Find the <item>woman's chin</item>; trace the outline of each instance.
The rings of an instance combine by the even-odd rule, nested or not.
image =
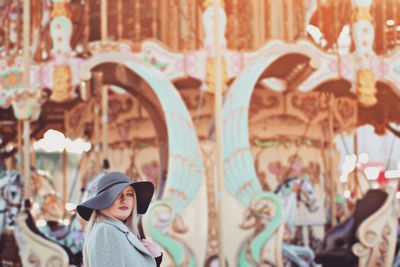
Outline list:
[[[118,214],[113,216],[119,220],[124,221],[126,221],[126,220],[129,216],[129,214]]]

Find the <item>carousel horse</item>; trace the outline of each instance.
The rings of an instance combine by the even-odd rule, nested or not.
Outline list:
[[[63,203],[61,200],[56,194],[50,194],[45,197],[41,212],[43,219],[47,222],[46,225],[39,228],[42,234],[47,238],[57,243],[70,249],[75,263],[79,263],[82,254],[84,237],[84,228],[79,217],[75,214],[70,218],[68,226],[59,222],[63,219],[64,213]],[[96,187],[98,180],[105,174],[100,172],[100,174],[91,179],[87,183],[86,188],[84,191],[83,189],[82,202],[94,195],[96,191]]]
[[[19,250],[19,253],[23,266],[80,266],[81,262],[81,255],[77,256],[73,254],[68,246],[61,245],[45,236],[37,227],[34,219],[30,211],[31,209],[29,200],[25,200],[25,209],[17,215],[16,222],[17,220],[16,228],[14,232],[15,238],[17,242]]]
[[[56,196],[56,195],[46,196],[44,204],[44,208],[41,209],[45,220],[46,220],[47,224],[39,229],[47,238],[54,241],[63,246],[67,246],[71,251],[75,262],[79,265],[82,255],[84,236],[84,226],[79,216],[75,214],[71,217],[68,225],[61,224],[59,223],[63,216],[63,209],[62,204]],[[104,171],[91,179],[87,179],[87,184],[82,189],[82,195],[81,202],[93,196],[96,192],[97,183],[104,174]]]
[[[310,212],[316,212],[319,208],[317,201],[317,198],[310,180],[308,176],[300,176],[302,177],[289,178],[279,185],[275,191],[276,194],[282,199],[285,212],[285,234],[289,240],[292,235],[295,226],[295,222],[298,218],[297,212],[299,203],[303,203]],[[315,256],[312,250],[308,247],[292,245],[285,242],[283,246],[283,255],[292,262],[302,267],[313,266],[313,260]]]
[[[319,210],[317,197],[310,180],[309,176],[303,176],[299,177],[291,178],[286,179],[283,183],[278,186],[275,192],[278,196],[282,198],[284,204],[285,214],[285,223],[289,226],[293,226],[298,218],[296,217],[299,203],[303,203],[307,207],[308,211],[313,213]]]
[[[57,191],[53,182],[52,179],[45,174],[38,170],[32,168],[31,171],[31,186],[30,188],[33,196],[34,202],[37,202],[41,207],[47,195],[53,195],[57,193]]]
[[[4,170],[0,172],[0,235],[6,227],[14,224],[15,215],[16,216],[20,210],[22,202],[23,194],[23,190],[22,177],[18,172],[14,171],[6,171]]]
[[[63,203],[60,198],[56,195],[50,195],[45,198],[44,207],[41,208],[41,212],[42,218],[46,221],[46,225],[39,228],[43,235],[61,245],[66,246],[70,249],[73,255],[80,255],[83,247],[83,235],[84,237],[83,229],[79,221],[78,217],[74,214],[70,219],[69,224],[60,223],[64,217],[64,210]]]
[[[388,193],[379,189],[374,189],[368,191],[364,197],[356,202],[353,214],[344,221],[328,231],[324,239],[322,249],[317,253],[316,262],[325,267],[341,266],[342,267],[356,267],[391,266],[393,262],[397,236],[397,229],[398,225],[396,213],[396,206],[394,193]]]
[[[41,219],[47,222],[45,225],[38,228],[41,234],[48,239],[62,246],[68,247],[70,261],[79,264],[81,259],[83,244],[83,230],[78,217],[74,214],[69,218],[64,216],[65,210],[64,203],[57,193],[54,185],[51,179],[45,175],[40,174],[37,170],[32,173],[32,182],[31,187],[33,194],[33,199],[38,202],[39,209],[33,209],[31,215],[34,221]],[[68,224],[63,223],[63,219],[69,220]]]

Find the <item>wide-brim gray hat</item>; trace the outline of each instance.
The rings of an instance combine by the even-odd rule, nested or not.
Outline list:
[[[110,207],[119,194],[128,186],[132,186],[135,191],[136,199],[136,207],[138,215],[146,213],[154,192],[154,185],[150,182],[145,181],[143,182],[136,182],[131,180],[124,174],[120,172],[111,172],[105,174],[99,181],[97,184],[96,194],[91,198],[83,202],[77,206],[77,212],[84,220],[88,221],[90,218],[93,210],[101,210]]]

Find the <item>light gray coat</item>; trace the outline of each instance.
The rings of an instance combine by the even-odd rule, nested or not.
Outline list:
[[[129,229],[126,225],[119,221],[109,219],[102,217],[98,217],[85,242],[87,242],[87,266],[84,267],[145,267],[155,267],[156,265],[155,259],[134,234]]]

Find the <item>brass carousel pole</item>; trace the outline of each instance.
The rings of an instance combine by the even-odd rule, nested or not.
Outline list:
[[[63,186],[62,190],[63,196],[63,205],[64,209],[63,219],[65,219],[67,214],[66,206],[68,194],[68,154],[65,146],[64,144],[64,148],[62,152],[62,166],[63,182]],[[66,117],[66,111],[64,111],[64,125],[63,127],[65,132],[67,128]]]
[[[64,212],[63,216],[65,220],[67,214],[65,213],[67,212],[65,206],[66,208],[67,198],[67,191],[68,185],[67,176],[68,156],[66,148],[64,147],[62,154],[62,164],[63,182],[63,202]]]
[[[102,152],[103,160],[107,159],[108,155],[108,88],[103,82],[103,74],[102,77],[100,85],[101,90],[102,108],[101,107],[102,113],[101,117],[102,133]],[[102,40],[103,42],[107,40],[108,32],[107,25],[108,27],[107,20],[107,0],[102,0],[101,5],[101,34]]]
[[[357,199],[359,195],[360,189],[359,187],[358,170],[356,167],[354,170],[354,179],[355,183],[354,194],[354,198]],[[354,153],[357,157],[358,155],[358,134],[357,129],[356,127],[354,134]]]
[[[93,75],[93,81],[94,87],[96,91],[95,101],[94,108],[94,147],[95,159],[99,158],[100,150],[100,139],[99,135],[100,129],[100,123],[99,119],[100,109],[98,101],[99,101],[98,88],[102,88],[102,85],[103,73],[99,72],[95,72]],[[97,160],[96,160],[95,167],[95,171],[97,172],[101,169],[99,165]]]
[[[24,0],[23,4],[23,42],[24,64],[24,74],[23,78],[24,84],[24,90],[28,91],[30,88],[30,41],[30,0]],[[30,196],[30,125],[29,118],[23,120],[23,128],[24,150],[24,198],[29,200]]]
[[[334,136],[333,121],[333,111],[334,97],[333,93],[329,93],[328,98],[328,116],[329,138],[329,152],[328,150],[329,155],[328,160],[329,158],[329,175],[331,188],[330,189],[330,197],[331,203],[330,201],[331,209],[331,226],[333,227],[336,223],[335,197],[336,193],[336,184],[334,180],[333,163],[333,140]]]
[[[394,20],[393,33],[393,40],[394,38],[393,48],[394,50],[397,46],[397,35],[398,15],[397,0],[394,0],[393,5],[393,16]]]
[[[152,37],[158,39],[158,25],[157,21],[158,19],[157,0],[152,0],[152,10],[153,18],[151,23],[152,33]]]
[[[17,120],[17,140],[18,156],[17,169],[18,173],[22,174],[22,129],[21,120]]]
[[[134,15],[135,20],[135,24],[136,40],[134,41],[140,42],[141,34],[141,23],[140,19],[141,19],[140,15],[141,9],[140,0],[136,0],[135,5],[135,12],[134,10],[135,17]]]
[[[102,144],[103,160],[107,159],[108,157],[108,86],[103,84],[101,88],[102,88],[102,121],[101,119],[102,125]]]
[[[90,21],[89,16],[90,8],[89,1],[87,0],[84,3],[84,21],[83,40],[83,45],[85,53],[89,51],[88,44],[89,44],[90,26]]]
[[[118,0],[117,3],[117,40],[119,40],[123,39],[123,6],[123,2],[122,0]]]
[[[223,187],[223,149],[222,138],[223,132],[222,126],[223,122],[222,117],[222,75],[221,71],[222,65],[222,52],[220,38],[219,10],[221,6],[221,0],[214,0],[214,35],[215,57],[215,114],[216,136],[216,150],[217,166],[218,192],[217,194],[218,208],[219,250],[219,266],[225,267],[224,245],[223,240],[224,242],[223,228],[224,230],[223,219],[223,203],[222,199]]]
[[[107,14],[107,0],[101,0],[101,40],[104,41],[107,39],[107,29],[108,21]]]

